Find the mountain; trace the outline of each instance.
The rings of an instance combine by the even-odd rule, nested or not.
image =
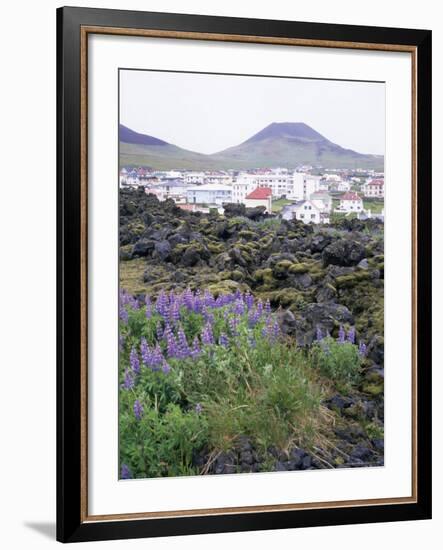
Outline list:
[[[173,168],[184,169],[193,169],[194,167],[207,164],[207,155],[202,154],[183,149],[167,142],[149,135],[139,133],[132,130],[125,126],[120,124],[119,127],[120,163],[121,166],[144,166],[156,169],[169,169]]]
[[[124,126],[120,125],[120,164],[143,166],[160,169],[239,169],[270,167],[282,167],[293,168],[302,163],[327,168],[357,168],[383,170],[384,156],[362,154],[335,144],[306,124],[289,122],[278,123],[274,122],[240,144],[210,155],[201,154],[181,148],[151,136],[137,133]]]
[[[139,133],[134,131],[123,125],[119,125],[119,139],[121,142],[134,144],[145,145],[152,146],[150,145],[161,146],[165,146],[170,145],[164,141],[151,136]]]
[[[295,123],[286,122],[271,124],[241,144],[227,149],[218,153],[217,157],[227,162],[241,162],[253,167],[273,166],[292,167],[301,164],[306,164],[328,168],[376,168],[383,169],[383,156],[361,154],[349,149],[344,148],[332,142],[304,123]]]

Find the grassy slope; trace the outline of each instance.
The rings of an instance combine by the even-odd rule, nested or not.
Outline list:
[[[289,204],[293,204],[291,203],[295,202],[287,199],[277,199],[279,200],[274,200],[272,203],[272,212],[276,213],[281,211],[284,206]]]
[[[265,140],[255,143],[246,143],[214,155],[205,155],[188,151],[172,145],[164,146],[152,146],[120,143],[120,166],[147,166],[156,169],[193,169],[197,170],[212,169],[243,169],[276,166],[292,168],[302,163],[321,165],[328,168],[372,168],[378,170],[383,170],[383,158],[370,155],[361,155],[339,148],[324,147],[319,156],[317,145],[310,143],[306,143],[302,146],[283,139],[279,140]]]

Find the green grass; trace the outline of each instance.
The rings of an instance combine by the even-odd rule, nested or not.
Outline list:
[[[286,451],[295,446],[311,449],[333,438],[331,417],[322,404],[331,383],[337,382],[341,387],[356,382],[360,366],[356,347],[351,344],[338,345],[330,339],[325,340],[328,350],[319,345],[309,354],[280,334],[274,313],[265,308],[253,324],[250,317],[255,307],[246,306],[243,313],[237,312],[232,303],[222,307],[210,307],[203,315],[181,305],[179,321],[172,322],[167,314],[168,324],[153,306],[151,315],[146,315],[145,307],[135,309],[127,305],[128,321],[120,324],[121,344],[119,372],[121,386],[119,408],[120,463],[128,466],[133,477],[149,477],[191,475],[204,472],[192,462],[195,454],[203,452],[211,456],[233,449],[241,437],[249,437],[260,456],[266,456],[270,446]],[[176,344],[185,338],[190,348],[198,341],[198,354],[175,355],[171,350],[169,337],[159,336],[159,326],[172,331]],[[158,367],[152,367],[141,350],[147,344],[151,353],[157,345],[162,357]],[[208,343],[204,337],[209,322],[212,337]],[[142,413],[138,419],[133,407],[141,406]],[[130,387],[124,385],[129,376],[133,383]],[[134,369],[134,356],[138,361],[139,368]]]
[[[281,211],[283,207],[289,204],[293,204],[293,201],[286,199],[281,198],[281,199],[274,200],[272,203],[272,212],[273,212],[277,213]]]
[[[370,209],[372,214],[380,214],[384,208],[384,200],[382,199],[370,198],[365,198],[363,201],[365,211],[366,210]]]

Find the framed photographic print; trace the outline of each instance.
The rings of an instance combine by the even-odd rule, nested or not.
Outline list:
[[[431,31],[62,7],[57,11],[58,57],[58,464],[57,539],[64,542],[419,519],[431,517]]]

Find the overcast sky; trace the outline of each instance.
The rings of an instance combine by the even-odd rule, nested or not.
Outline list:
[[[378,83],[216,75],[126,70],[120,70],[120,122],[135,131],[153,136],[189,150],[205,153],[214,153],[243,142],[272,122],[304,122],[333,142],[361,153],[384,154],[385,140],[385,85]]]

